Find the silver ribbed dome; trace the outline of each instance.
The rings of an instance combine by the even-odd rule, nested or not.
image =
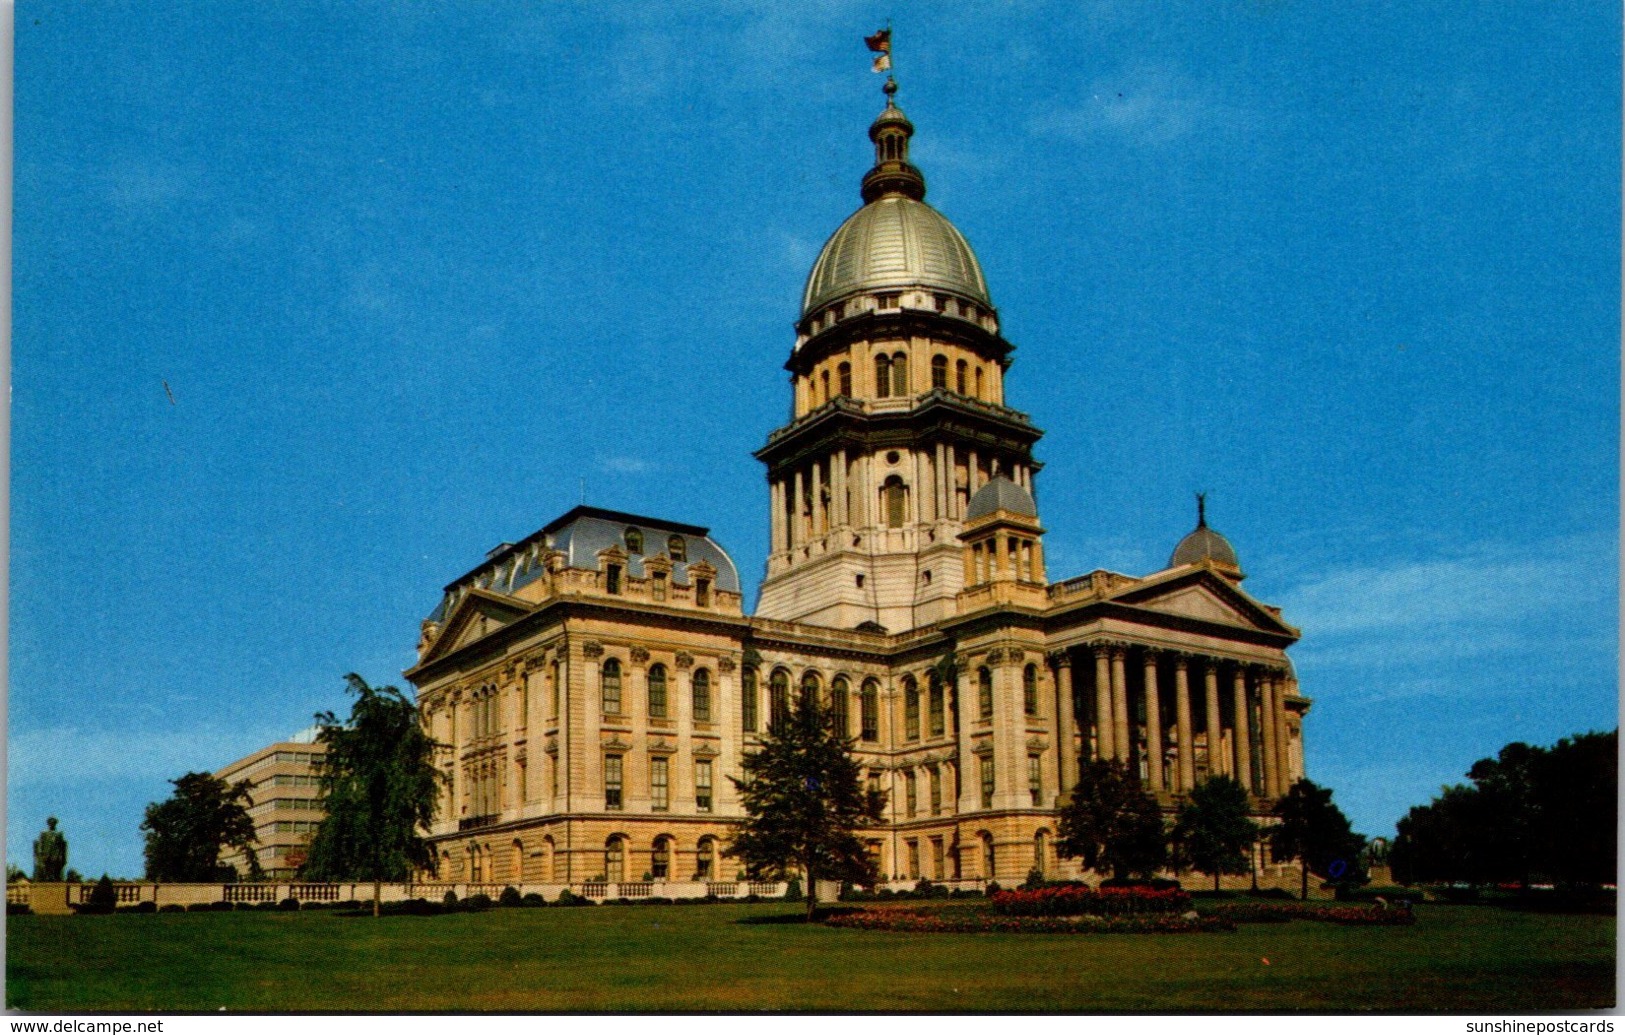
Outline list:
[[[1037,517],[1037,508],[1034,499],[1026,489],[1003,476],[999,476],[986,483],[973,495],[968,504],[965,516],[966,522],[991,514],[1000,509],[1028,517]]]
[[[951,292],[992,308],[982,270],[965,237],[943,216],[924,202],[898,194],[889,194],[870,202],[847,219],[826,243],[812,269],[804,293],[802,316],[807,316],[820,307],[845,296],[884,289],[914,287]]]

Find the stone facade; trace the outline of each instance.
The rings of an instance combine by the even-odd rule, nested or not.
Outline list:
[[[865,179],[864,206],[829,241],[810,278],[791,358],[793,417],[755,455],[767,466],[770,549],[757,615],[745,616],[733,563],[702,527],[580,506],[518,544],[504,544],[451,586],[421,632],[418,663],[408,672],[449,779],[433,835],[444,881],[549,883],[726,880],[737,874],[720,850],[740,809],[730,777],[792,694],[817,693],[843,714],[868,780],[890,794],[885,823],[865,833],[888,878],[1021,880],[1034,867],[1051,876],[1078,872],[1055,857],[1056,807],[1086,758],[1124,760],[1171,811],[1195,782],[1214,772],[1236,776],[1253,792],[1259,813],[1304,771],[1302,720],[1308,709],[1285,653],[1299,632],[1245,592],[1234,550],[1201,519],[1165,569],[1139,578],[1103,570],[1051,583],[1044,560],[1032,448],[1043,433],[1004,401],[1010,353],[973,254],[958,231],[924,202],[924,179],[907,159],[912,126],[891,101],[872,128],[877,164]]]

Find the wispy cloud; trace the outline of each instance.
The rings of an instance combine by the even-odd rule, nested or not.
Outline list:
[[[598,465],[601,470],[612,473],[623,474],[638,474],[645,473],[652,469],[651,464],[642,458],[627,456],[613,456],[599,459]]]
[[[1072,103],[1032,117],[1029,127],[1035,132],[1079,140],[1108,134],[1146,145],[1164,145],[1191,135],[1231,128],[1243,122],[1243,112],[1217,94],[1215,89],[1174,68],[1159,66],[1128,69],[1093,82],[1085,95]]]
[[[1543,657],[1542,670],[1551,676],[1567,665],[1589,665],[1613,652],[1617,644],[1598,635],[1596,621],[1583,619],[1614,606],[1615,560],[1608,543],[1568,537],[1540,543],[1485,542],[1465,547],[1447,557],[1331,569],[1287,589],[1279,597],[1291,621],[1314,633],[1294,653],[1301,665],[1401,674],[1399,678],[1372,682],[1371,699],[1432,696],[1460,691],[1460,681],[1431,675],[1454,672],[1464,664],[1537,653]]]

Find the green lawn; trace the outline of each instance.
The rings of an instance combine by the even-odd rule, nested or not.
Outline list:
[[[777,904],[517,909],[433,917],[347,918],[324,912],[7,918],[7,1007],[35,1011],[500,1011],[1175,1011],[1364,1010],[1513,1012],[1607,1007],[1614,1002],[1615,920],[1605,916],[1549,916],[1477,906],[1422,906],[1411,928],[1342,927],[1306,921],[1241,927],[1236,933],[1183,935],[909,935],[741,920],[794,914],[797,908]]]

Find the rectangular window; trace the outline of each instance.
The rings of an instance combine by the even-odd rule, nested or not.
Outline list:
[[[1029,754],[1029,787],[1032,805],[1037,806],[1042,805],[1042,763],[1041,756],[1037,754]]]
[[[742,675],[742,724],[745,732],[756,732],[758,727],[758,694],[756,672],[753,668],[745,668]]]
[[[695,605],[700,608],[707,608],[711,606],[711,583],[709,579],[697,578],[695,584]]]
[[[914,772],[907,772],[905,776],[905,789],[906,815],[910,817],[915,816],[917,809],[917,787],[916,778]]]
[[[916,689],[909,687],[905,692],[905,735],[908,740],[918,740],[920,736],[920,715],[919,696]]]
[[[623,770],[621,755],[605,755],[604,763],[605,806],[607,810],[620,810],[623,806],[622,790]]]
[[[929,719],[931,736],[940,737],[945,734],[945,696],[943,688],[940,683],[933,681],[928,700]]]
[[[669,807],[669,760],[664,757],[651,758],[650,769],[651,793],[651,806],[654,811],[666,811]]]
[[[881,775],[878,771],[870,770],[867,775],[866,784],[866,789],[869,794],[876,795],[880,794]]]
[[[916,880],[920,879],[920,853],[918,841],[913,839],[906,841],[908,865],[908,878]]]
[[[990,755],[979,756],[980,764],[980,776],[981,804],[983,808],[991,808],[994,785],[994,762]]]
[[[697,811],[707,813],[712,811],[712,762],[708,760],[696,761],[695,768],[695,794]]]
[[[941,813],[943,785],[940,767],[933,766],[929,771],[930,791],[930,809],[933,816]]]
[[[945,845],[942,837],[932,837],[931,841],[932,861],[932,876],[940,880],[946,877],[945,866]]]
[[[651,594],[653,601],[662,602],[667,599],[667,581],[665,572],[655,572],[652,577],[651,586]]]
[[[621,576],[622,570],[620,566],[611,564],[606,567],[605,576],[605,582],[606,592],[613,595],[619,595],[621,591]]]
[[[877,693],[873,686],[866,686],[860,696],[861,739],[866,742],[878,742],[878,708]]]

